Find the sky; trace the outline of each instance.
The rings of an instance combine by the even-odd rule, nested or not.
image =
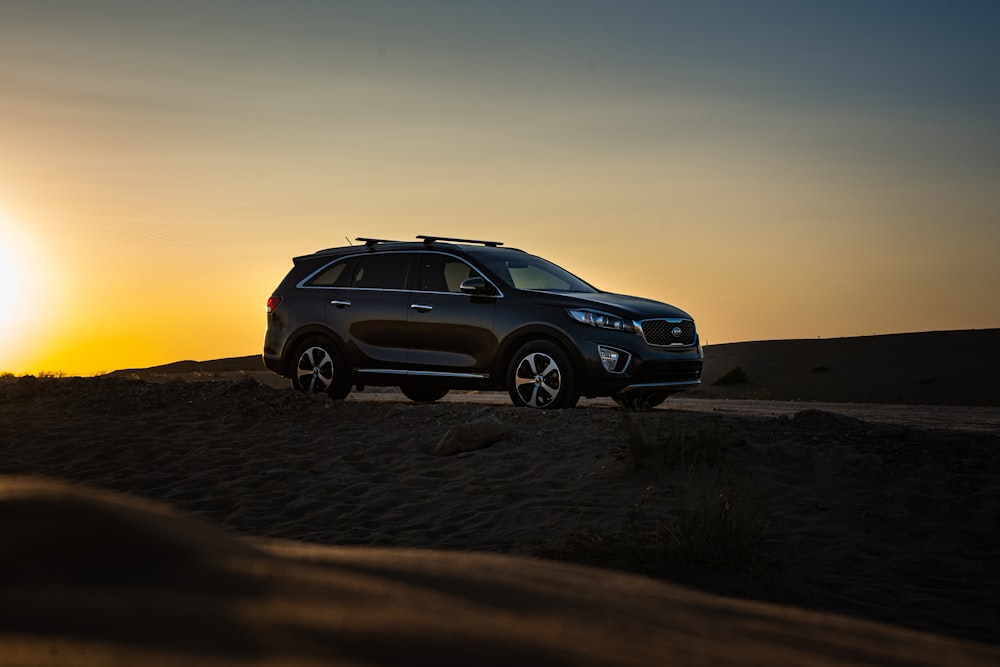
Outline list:
[[[692,314],[706,343],[1000,327],[1000,4],[992,1],[795,1],[545,0],[480,3],[466,0],[282,0],[3,0],[0,11],[0,372],[79,374],[260,353],[265,322],[264,303],[297,256],[362,236],[406,239],[421,234],[492,239],[544,256],[602,289],[667,301]]]

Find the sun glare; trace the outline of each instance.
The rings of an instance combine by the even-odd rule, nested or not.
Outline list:
[[[13,324],[16,319],[22,299],[18,286],[23,276],[23,270],[22,253],[12,231],[8,229],[10,225],[0,215],[0,230],[2,230],[2,244],[0,244],[0,294],[3,306],[0,310],[0,329],[4,334],[5,339],[11,332]]]
[[[36,244],[5,212],[0,211],[0,371],[18,370],[27,363],[23,357],[34,333],[38,331],[40,309],[38,301],[41,297],[41,274]]]

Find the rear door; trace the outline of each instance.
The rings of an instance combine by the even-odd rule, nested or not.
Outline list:
[[[482,275],[458,256],[430,251],[418,254],[419,263],[413,269],[411,280],[416,283],[407,296],[408,340],[409,348],[408,369],[421,374],[480,377],[489,373],[497,348],[497,340],[493,329],[496,298],[473,297],[460,292],[461,281]]]
[[[329,291],[330,296],[326,307],[328,325],[341,336],[347,347],[350,365],[357,370],[398,370],[405,366],[407,355],[407,282],[412,262],[417,254],[405,252],[374,252],[357,258],[349,267],[350,275],[342,279],[346,287]]]

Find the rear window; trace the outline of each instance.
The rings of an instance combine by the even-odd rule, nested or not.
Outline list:
[[[350,284],[351,273],[348,269],[354,262],[350,260],[344,260],[336,263],[326,268],[306,283],[308,286],[331,287],[348,287]]]

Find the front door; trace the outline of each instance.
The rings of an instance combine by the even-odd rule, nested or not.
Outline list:
[[[407,310],[409,351],[407,368],[412,371],[430,375],[443,374],[461,377],[483,377],[489,373],[497,350],[498,342],[494,333],[494,315],[496,298],[472,297],[461,292],[459,286],[464,279],[481,275],[462,259],[448,254],[429,251],[419,254],[419,266],[413,269],[417,287],[408,292]]]

